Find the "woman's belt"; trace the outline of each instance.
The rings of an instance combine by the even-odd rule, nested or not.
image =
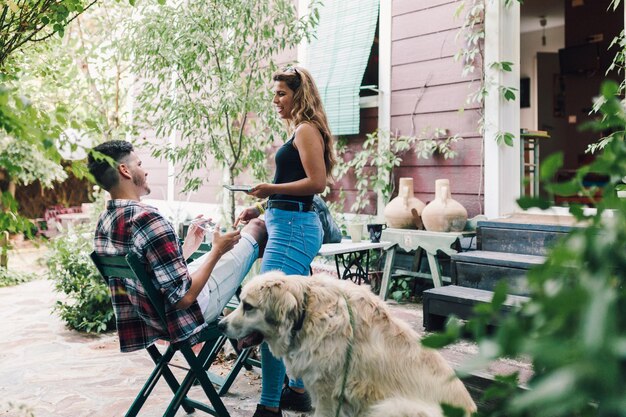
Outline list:
[[[288,211],[296,211],[305,212],[312,211],[313,207],[312,203],[306,203],[293,201],[289,201],[279,200],[280,201],[269,200],[267,203],[267,209],[273,208]]]

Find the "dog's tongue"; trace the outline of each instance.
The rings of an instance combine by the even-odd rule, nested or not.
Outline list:
[[[261,333],[257,332],[254,332],[238,340],[238,348],[239,350],[253,346],[261,344],[263,340],[263,337]]]

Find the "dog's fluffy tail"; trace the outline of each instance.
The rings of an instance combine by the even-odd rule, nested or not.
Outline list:
[[[425,402],[420,400],[394,397],[383,400],[371,406],[367,413],[366,417],[445,417],[440,407],[438,404]]]

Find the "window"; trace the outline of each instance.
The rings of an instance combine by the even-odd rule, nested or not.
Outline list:
[[[313,75],[320,91],[329,120],[330,128],[334,135],[358,134],[360,117],[360,95],[362,82],[371,82],[372,71],[365,73],[373,48],[379,12],[379,0],[327,0],[320,12],[320,20],[316,36],[309,47],[307,67]]]

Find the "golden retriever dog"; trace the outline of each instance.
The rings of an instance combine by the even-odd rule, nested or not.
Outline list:
[[[270,272],[255,277],[243,288],[239,307],[220,322],[220,327],[228,337],[238,339],[240,347],[249,347],[265,341],[274,355],[283,359],[290,376],[302,379],[312,398],[315,409],[315,417],[334,417],[339,407],[341,417],[443,417],[440,402],[464,409],[468,415],[476,410],[476,406],[463,384],[455,375],[453,370],[438,352],[421,346],[419,336],[404,322],[392,316],[385,303],[364,287],[322,275],[308,277],[286,276],[279,272]]]

